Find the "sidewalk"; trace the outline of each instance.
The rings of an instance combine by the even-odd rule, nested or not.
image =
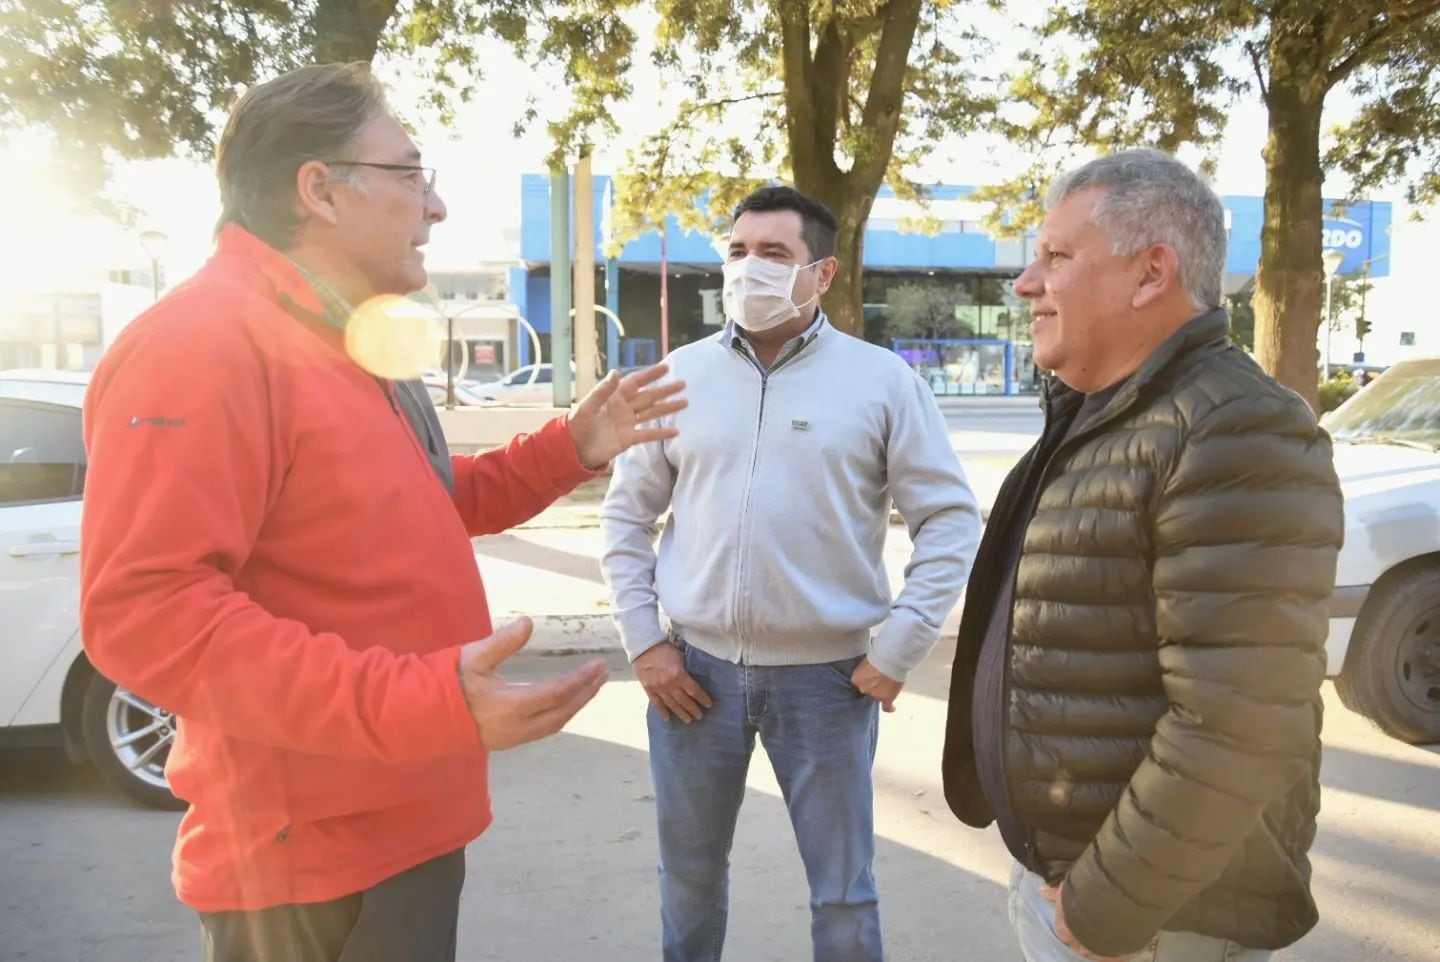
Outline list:
[[[1040,407],[1040,395],[1036,393],[1012,395],[961,395],[939,396],[935,399],[942,410],[951,410],[969,408],[979,409],[990,408],[1007,408],[1034,409]]]
[[[610,616],[609,594],[600,571],[599,511],[609,479],[604,476],[586,484],[531,521],[505,533],[475,538],[473,543],[494,620],[498,624],[526,614],[536,622],[529,650],[553,654],[619,650],[619,638]],[[986,517],[1006,473],[1020,454],[1018,450],[962,455],[968,477]],[[894,590],[899,590],[911,549],[908,532],[894,515],[883,558]]]

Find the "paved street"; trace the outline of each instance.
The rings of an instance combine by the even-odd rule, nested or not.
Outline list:
[[[462,909],[460,960],[558,961],[656,959],[655,835],[644,738],[643,697],[617,658],[612,657],[613,681],[560,737],[496,757],[494,768],[496,826],[469,849],[469,879]],[[168,881],[169,850],[178,816],[139,810],[105,791],[89,768],[72,768],[54,754],[25,753],[0,756],[0,862],[7,868],[0,890],[0,959],[33,962],[166,962],[198,958],[194,918],[173,900]],[[1319,929],[1279,959],[1283,962],[1432,961],[1440,957],[1440,927],[1433,908],[1440,877],[1440,825],[1433,808],[1440,795],[1440,753],[1389,741],[1340,706],[1327,689],[1324,810],[1315,855],[1316,888],[1324,918]],[[969,830],[950,817],[939,791],[938,766],[950,650],[945,645],[920,669],[896,714],[884,718],[877,767],[879,878],[889,954],[899,962],[1017,960],[1004,919],[1006,857],[994,833]],[[809,959],[805,881],[782,805],[763,756],[756,757],[734,854],[733,913],[727,958],[745,962]],[[531,657],[511,673],[524,678],[558,669],[574,659]]]
[[[959,397],[939,398],[938,402],[953,435],[959,435],[962,443],[956,445],[957,450],[975,452],[987,450],[1002,451],[1023,451],[1039,434],[1043,426],[1043,418],[1037,395],[1011,397]]]

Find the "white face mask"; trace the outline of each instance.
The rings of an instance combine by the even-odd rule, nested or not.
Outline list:
[[[751,255],[723,264],[722,300],[726,316],[740,327],[752,333],[767,331],[798,317],[802,309],[810,305],[819,294],[813,295],[804,304],[796,305],[792,300],[794,286],[799,272],[821,262],[798,266],[784,264]]]

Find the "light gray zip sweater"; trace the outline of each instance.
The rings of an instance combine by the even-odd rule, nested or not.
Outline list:
[[[718,658],[755,665],[816,664],[866,654],[881,673],[900,681],[930,652],[970,573],[980,530],[979,512],[933,396],[921,379],[894,353],[841,333],[822,321],[804,340],[787,346],[767,373],[732,327],[668,356],[673,377],[685,380],[689,407],[668,419],[680,436],[632,448],[618,459],[602,511],[603,565],[624,647],[631,659],[666,638],[660,608],[685,641]],[[914,547],[902,592],[893,601],[882,557],[892,499],[908,527]],[[671,511],[656,553],[657,522],[668,506]]]

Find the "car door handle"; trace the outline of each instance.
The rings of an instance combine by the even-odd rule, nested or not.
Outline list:
[[[77,554],[80,549],[80,543],[76,541],[40,541],[15,545],[10,548],[9,553],[12,557],[27,557]]]

